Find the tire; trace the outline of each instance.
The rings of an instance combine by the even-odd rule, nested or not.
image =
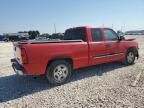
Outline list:
[[[46,73],[46,77],[51,84],[54,85],[61,85],[65,83],[70,79],[71,75],[71,71],[72,69],[70,64],[64,60],[57,60],[53,62],[52,62],[48,68],[47,69]]]
[[[134,50],[135,49],[129,49],[126,54],[125,59],[123,62],[125,65],[133,65],[135,61],[136,56]]]

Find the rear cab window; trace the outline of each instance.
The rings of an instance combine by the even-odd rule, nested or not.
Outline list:
[[[116,34],[117,33],[110,29],[104,29],[104,34],[106,42],[107,41],[114,41],[118,40],[118,35]]]
[[[79,40],[86,41],[86,35],[85,28],[83,27],[79,28],[77,28],[66,30],[66,31],[64,35],[64,40]]]

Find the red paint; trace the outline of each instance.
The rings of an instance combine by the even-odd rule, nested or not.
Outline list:
[[[22,53],[23,57],[19,57],[20,55],[21,54],[16,54],[17,58],[27,61],[27,63],[20,63],[18,59],[18,61],[22,66],[25,70],[27,75],[40,75],[45,73],[47,66],[48,62],[54,59],[64,58],[68,58],[72,59],[73,63],[73,69],[75,69],[89,66],[98,64],[105,63],[113,61],[119,61],[123,60],[128,49],[128,48],[135,47],[133,48],[138,48],[138,46],[137,42],[128,40],[118,41],[120,40],[114,41],[106,41],[105,38],[103,30],[105,29],[101,28],[98,28],[101,30],[102,34],[102,41],[98,42],[92,42],[91,33],[91,28],[89,27],[85,27],[86,38],[86,42],[74,42],[54,43],[45,43],[39,44],[41,43],[33,44],[28,44],[22,43],[24,44],[16,43],[21,45],[16,47],[20,47],[25,49],[26,50],[22,50]],[[111,48],[106,48],[107,43],[111,45]],[[104,55],[108,55],[110,56],[102,56]],[[113,55],[109,55],[111,54],[113,54]],[[26,56],[27,54],[27,58]],[[27,60],[28,58],[28,62]]]

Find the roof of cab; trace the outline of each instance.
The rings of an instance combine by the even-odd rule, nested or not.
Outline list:
[[[96,27],[84,26],[81,26],[77,27],[73,27],[66,30],[72,29],[83,28],[90,28],[103,29],[111,29],[113,28],[105,27]]]

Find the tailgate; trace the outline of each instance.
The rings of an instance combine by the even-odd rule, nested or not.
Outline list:
[[[22,63],[21,50],[20,45],[14,43],[13,46],[14,44],[14,54],[15,58],[19,64],[23,64]]]

